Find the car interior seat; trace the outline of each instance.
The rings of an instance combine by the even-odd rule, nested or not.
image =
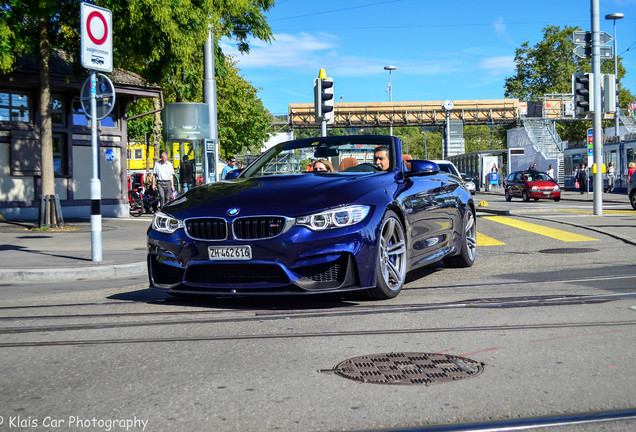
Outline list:
[[[352,167],[357,166],[359,161],[355,158],[349,157],[345,157],[347,158],[343,158],[339,165],[338,171],[340,172]]]
[[[413,159],[411,155],[407,154],[403,154],[402,157],[402,159],[405,163],[406,168],[409,172],[411,169],[411,163],[409,162],[408,161]]]

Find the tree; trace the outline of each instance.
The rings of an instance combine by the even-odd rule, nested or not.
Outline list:
[[[41,195],[51,195],[55,194],[51,110],[50,101],[51,93],[49,75],[49,61],[51,54],[55,49],[62,48],[72,45],[72,26],[78,27],[79,13],[79,2],[69,1],[42,0],[27,2],[17,0],[3,1],[0,11],[0,72],[5,73],[11,72],[15,63],[20,56],[27,54],[37,54],[40,84],[39,102],[41,151],[40,157],[41,175]],[[69,14],[68,19],[63,20],[59,18],[67,14],[72,8],[75,12],[74,16]],[[58,223],[55,219],[51,223]]]
[[[262,101],[258,98],[256,89],[248,82],[238,75],[238,70],[231,58],[225,58],[224,67],[217,81],[217,100],[219,128],[218,132],[220,148],[225,158],[240,152],[246,148],[255,148],[260,149],[273,120],[271,116],[263,106]]]
[[[591,72],[591,60],[579,58],[573,54],[574,44],[572,36],[574,30],[581,30],[580,28],[567,26],[562,29],[557,26],[549,26],[543,29],[543,39],[532,48],[529,47],[529,42],[525,42],[517,49],[515,54],[516,74],[505,79],[505,96],[517,98],[524,101],[541,101],[544,95],[552,93],[563,94],[572,94],[572,74],[579,72]],[[558,132],[563,139],[572,141],[583,140],[590,122],[580,121],[557,125]],[[619,95],[620,105],[624,106],[635,99],[629,90],[621,88]],[[600,71],[605,74],[614,73],[613,59],[602,62]],[[618,66],[618,75],[621,79],[626,72],[619,57]]]
[[[223,35],[236,39],[242,52],[249,51],[248,38],[252,36],[267,41],[271,40],[272,34],[264,15],[275,3],[270,0],[96,0],[97,4],[111,10],[114,18],[113,41],[114,65],[135,72],[150,82],[166,87],[169,101],[201,101],[203,47],[211,24],[214,24],[216,39]],[[50,107],[50,85],[48,79],[48,63],[51,52],[65,51],[76,70],[80,70],[78,57],[80,41],[79,24],[80,0],[6,0],[0,8],[0,72],[11,72],[17,59],[24,54],[38,55],[41,81],[40,94],[42,194],[49,195],[54,193],[54,185]],[[217,64],[223,65],[221,50],[217,49]]]

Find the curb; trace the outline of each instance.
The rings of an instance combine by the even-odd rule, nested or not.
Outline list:
[[[95,267],[77,268],[45,269],[26,269],[0,270],[0,278],[4,283],[13,284],[17,284],[39,282],[56,282],[90,280],[102,280],[145,275],[147,271],[146,261],[137,263],[116,265],[107,265]]]

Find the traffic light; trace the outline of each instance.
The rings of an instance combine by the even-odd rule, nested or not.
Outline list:
[[[594,104],[593,73],[576,73],[572,75],[572,88],[574,99],[574,105],[575,117],[579,118],[586,117],[587,113],[593,111]]]
[[[612,113],[616,112],[616,78],[614,74],[603,74],[602,87],[602,104],[603,106],[602,111],[605,113]]]
[[[328,124],[334,123],[334,89],[333,87],[334,83],[332,78],[326,77],[326,74],[322,68],[320,71],[319,78],[314,79],[314,88],[316,123],[320,123],[324,120]]]

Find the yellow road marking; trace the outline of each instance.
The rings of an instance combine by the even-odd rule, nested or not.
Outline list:
[[[516,228],[545,236],[567,242],[598,241],[598,239],[561,230],[551,228],[536,224],[525,222],[502,216],[491,216],[483,218]]]
[[[636,214],[633,210],[611,210],[603,209],[603,214],[627,215],[632,215]],[[562,212],[582,214],[593,214],[593,210],[566,209],[557,209],[557,211]]]
[[[479,232],[477,232],[476,240],[477,242],[477,246],[494,246],[505,245],[505,243],[483,234]]]

